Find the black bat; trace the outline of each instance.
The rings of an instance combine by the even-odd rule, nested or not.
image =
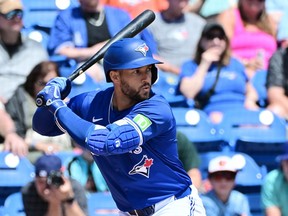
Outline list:
[[[133,37],[139,33],[143,30],[155,20],[155,15],[153,11],[149,10],[146,10],[143,12],[135,18],[123,28],[114,36],[97,52],[83,64],[73,72],[72,73],[68,78],[71,82],[72,81],[87,70],[88,69],[94,64],[98,62],[98,61],[102,59],[105,53],[112,43],[113,43],[123,38],[129,38]],[[40,107],[45,104],[44,103],[43,96],[42,98],[41,95],[36,98],[36,104],[39,108]]]

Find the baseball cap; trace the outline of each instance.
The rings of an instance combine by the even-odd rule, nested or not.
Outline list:
[[[5,14],[11,11],[18,9],[22,10],[23,9],[22,4],[20,0],[0,0],[0,12],[1,14]]]
[[[208,169],[209,174],[217,172],[224,171],[237,172],[237,170],[238,170],[234,160],[231,159],[233,158],[226,156],[219,156],[214,158],[209,162]]]
[[[213,21],[214,22],[210,21],[212,22],[208,22],[204,27],[202,31],[202,37],[205,36],[206,36],[211,33],[212,30],[217,30],[225,37],[227,37],[224,29],[221,24],[218,23]]]
[[[43,155],[39,157],[35,163],[35,172],[36,176],[43,177],[47,177],[50,173],[52,171],[60,171],[62,165],[61,160],[58,156],[54,155]]]
[[[284,153],[280,155],[277,156],[276,159],[277,162],[280,162],[284,160],[288,160],[288,143],[286,143],[284,149]]]

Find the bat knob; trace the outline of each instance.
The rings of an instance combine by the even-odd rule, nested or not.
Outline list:
[[[43,96],[39,95],[41,96],[37,96],[35,102],[38,108],[39,107],[40,107],[44,105],[44,100]]]

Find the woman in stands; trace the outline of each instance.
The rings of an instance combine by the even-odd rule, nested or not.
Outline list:
[[[185,62],[182,66],[180,77],[179,88],[178,90],[188,99],[193,99],[196,103],[196,107],[204,110],[210,117],[214,123],[219,123],[222,119],[223,113],[229,110],[241,109],[245,108],[250,109],[257,109],[258,107],[256,103],[258,99],[257,92],[249,81],[245,72],[245,68],[243,64],[234,58],[230,56],[229,40],[222,26],[217,23],[208,23],[204,28],[196,50],[195,59]]]

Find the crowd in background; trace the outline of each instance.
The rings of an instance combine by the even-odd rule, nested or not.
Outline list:
[[[31,162],[36,165],[36,173],[35,184],[26,186],[23,192],[27,206],[34,202],[38,188],[54,166],[59,170],[61,165],[54,160],[54,164],[38,160],[40,155],[49,155],[62,151],[73,151],[78,153],[64,166],[68,167],[63,173],[79,183],[66,179],[67,190],[63,195],[64,204],[62,209],[53,202],[53,198],[40,203],[47,212],[60,212],[68,206],[66,210],[81,215],[86,213],[86,200],[81,196],[82,186],[86,193],[108,191],[106,183],[89,153],[81,149],[67,134],[55,137],[44,137],[32,130],[32,116],[36,109],[34,101],[37,94],[52,77],[63,76],[64,69],[71,72],[96,53],[112,37],[142,11],[149,8],[156,13],[156,20],[137,36],[145,41],[156,59],[162,62],[159,66],[159,80],[163,72],[177,77],[177,94],[182,95],[189,101],[193,101],[193,106],[204,111],[213,123],[219,124],[227,111],[241,109],[255,110],[268,109],[283,119],[288,119],[288,3],[278,0],[220,0],[133,0],[79,0],[75,6],[59,11],[49,31],[49,39],[46,46],[28,37],[25,31],[28,27],[24,21],[25,2],[17,0],[0,0],[0,120],[1,150],[10,151],[21,157],[28,157]],[[189,141],[179,133],[177,138],[179,142],[179,156],[196,187],[203,193],[203,202],[208,215],[250,215],[249,204],[245,195],[233,190],[237,169],[231,158],[223,157],[212,159],[208,171],[209,187],[201,178],[201,174],[198,168],[200,163],[197,151]],[[288,157],[287,152],[278,159],[280,169],[268,175],[262,190],[263,211],[268,215],[288,215],[287,203],[288,199]],[[102,61],[100,61],[88,69],[82,80],[75,84],[80,85],[88,79],[93,81],[91,89],[99,83],[105,83]],[[261,104],[259,93],[253,84],[253,78],[259,73],[264,73],[266,78],[265,91],[267,96]],[[68,203],[74,201],[76,193],[79,197],[78,204],[71,207]],[[34,200],[27,200],[29,191],[34,193]],[[47,171],[42,177],[37,167]],[[283,192],[274,196],[275,190]],[[60,62],[54,59],[61,56]],[[53,203],[48,206],[44,202]],[[46,160],[52,160],[47,156]]]

